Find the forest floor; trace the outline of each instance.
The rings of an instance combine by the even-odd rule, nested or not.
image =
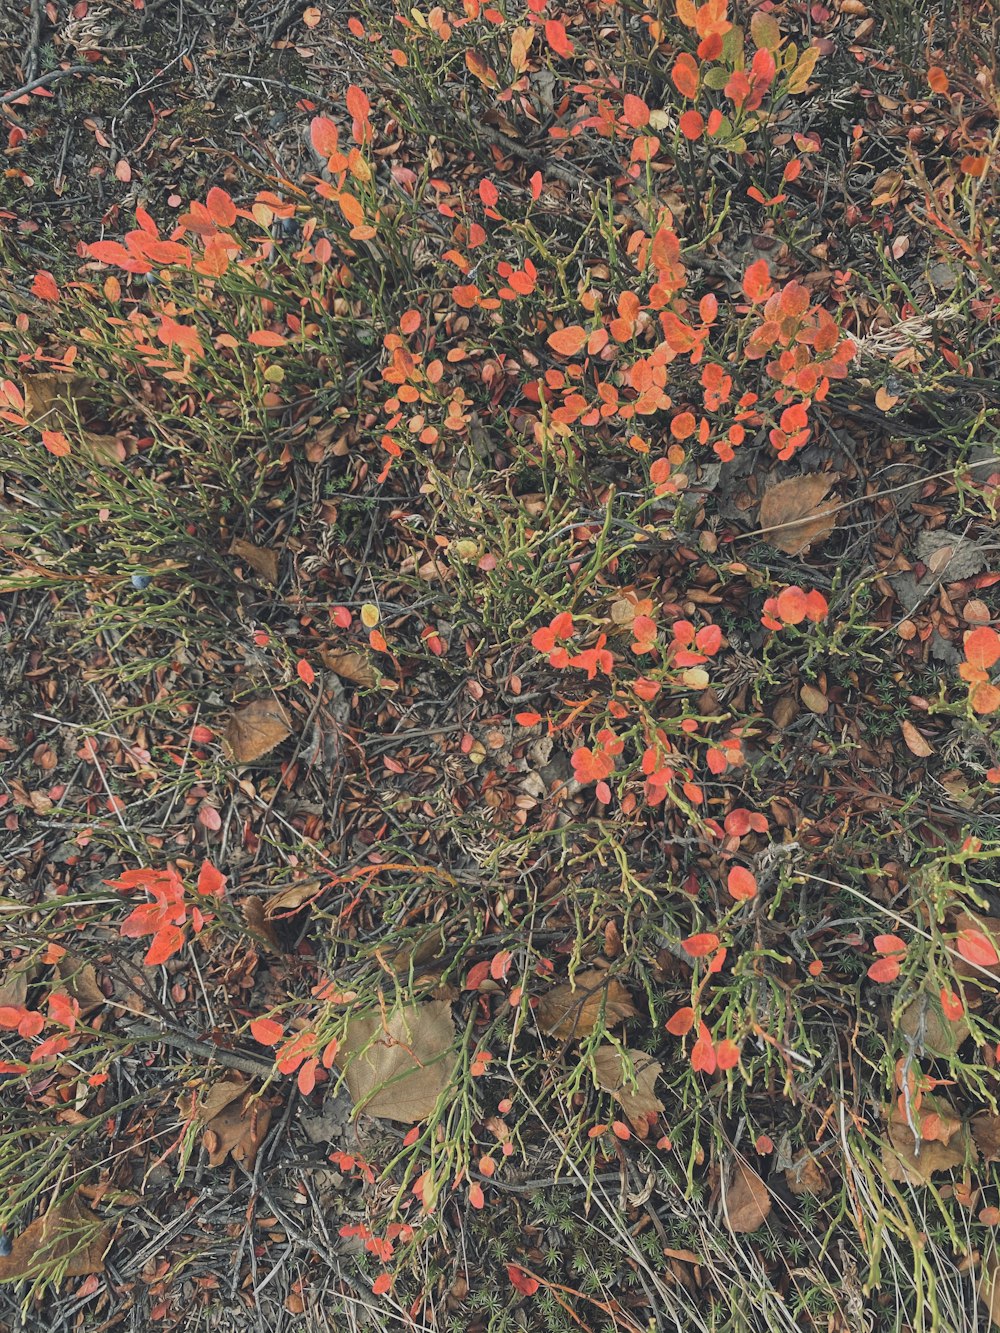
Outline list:
[[[989,4],[948,0],[635,6],[630,0],[343,7],[267,0],[24,0],[0,45],[0,777],[0,1331],[444,1329],[451,1332],[957,1333],[1000,1325],[1000,633],[1000,289],[997,270],[1000,15]]]

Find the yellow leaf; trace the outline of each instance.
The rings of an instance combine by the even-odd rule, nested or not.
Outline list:
[[[817,47],[811,46],[804,50],[788,82],[787,91],[793,95],[805,91],[819,58],[819,51]]]

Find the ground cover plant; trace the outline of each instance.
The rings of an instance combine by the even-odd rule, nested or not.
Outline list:
[[[996,14],[986,5],[632,3],[330,7],[65,5],[25,6],[23,40],[7,52],[0,306],[0,760],[0,1324],[9,1329],[313,1329],[966,1330],[999,1325],[1000,641]]]

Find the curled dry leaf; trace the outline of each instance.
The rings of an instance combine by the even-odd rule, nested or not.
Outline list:
[[[232,1079],[216,1083],[203,1094],[196,1107],[196,1116],[203,1124],[203,1144],[211,1167],[221,1165],[228,1156],[250,1170],[270,1125],[271,1107],[258,1097],[246,1082]]]
[[[635,1016],[637,1012],[625,987],[620,982],[599,969],[590,969],[577,973],[573,982],[562,983],[542,996],[535,1013],[541,1030],[562,1040],[578,1039],[590,1034],[603,1015],[604,1024],[609,1028]]]
[[[924,758],[934,754],[934,748],[910,720],[904,719],[901,723],[901,730],[905,744],[912,754],[918,757]]]
[[[264,910],[265,916],[270,919],[283,915],[290,915],[307,902],[317,897],[321,887],[320,880],[308,880],[293,884],[282,890],[266,902]]]
[[[380,1010],[351,1018],[337,1053],[337,1065],[343,1069],[345,1081],[357,1111],[410,1124],[426,1119],[449,1086],[454,1066],[453,1050],[456,1038],[450,1003],[435,999],[398,1007],[384,1019]]]
[[[247,924],[251,931],[263,938],[276,953],[284,952],[279,938],[271,921],[267,918],[264,900],[256,896],[251,896],[242,900],[240,905]]]
[[[743,1159],[737,1159],[730,1170],[723,1198],[723,1216],[730,1229],[737,1233],[750,1233],[756,1231],[766,1220],[771,1210],[772,1202],[770,1192],[761,1177]]]
[[[599,1087],[613,1095],[640,1136],[646,1138],[651,1122],[666,1108],[655,1092],[655,1083],[662,1071],[661,1065],[641,1050],[627,1049],[627,1061],[616,1047],[603,1044],[594,1054],[594,1066]]]
[[[273,699],[254,700],[233,713],[227,723],[223,736],[223,745],[233,760],[239,763],[251,763],[267,754],[291,733],[291,724],[288,712],[281,703]]]
[[[271,548],[258,546],[242,538],[234,538],[229,549],[229,553],[245,563],[260,577],[271,584],[277,584],[279,576],[279,562],[278,553]]]
[[[323,665],[343,679],[366,688],[376,685],[376,674],[370,663],[362,653],[346,650],[326,649],[319,650],[318,655]]]
[[[838,478],[836,474],[807,473],[783,480],[767,490],[762,500],[759,513],[759,525],[769,543],[789,555],[805,554],[813,544],[826,538],[835,526],[836,500],[824,501],[831,486]]]
[[[104,1257],[110,1245],[111,1229],[74,1194],[58,1201],[13,1239],[11,1253],[0,1258],[0,1280],[30,1279],[46,1274],[69,1277],[86,1276],[104,1271]]]
[[[941,1099],[925,1098],[914,1118],[921,1121],[931,1114],[939,1118],[939,1126],[945,1127],[947,1141],[936,1138],[915,1138],[905,1113],[895,1101],[887,1111],[887,1137],[882,1146],[882,1160],[891,1179],[913,1185],[927,1184],[936,1172],[952,1169],[965,1163],[967,1149],[975,1159],[977,1152],[968,1132],[958,1119],[952,1107]],[[955,1121],[958,1127],[956,1132],[947,1132]]]

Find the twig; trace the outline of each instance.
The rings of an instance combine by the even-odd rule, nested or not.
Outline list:
[[[144,1024],[137,1024],[129,1027],[127,1037],[129,1041],[158,1043],[185,1051],[191,1054],[214,1060],[220,1064],[255,1077],[266,1077],[273,1072],[273,1062],[249,1055],[242,1055],[192,1037],[185,1033]]]
[[[42,20],[42,0],[31,0],[30,13],[30,24],[27,47],[22,62],[23,75],[28,80],[32,80],[37,76],[40,54],[40,44]]]
[[[0,96],[0,106],[15,101],[25,94],[67,76],[78,73],[89,72],[94,68],[90,65],[76,65],[61,69],[54,70],[33,79],[20,88]]]

